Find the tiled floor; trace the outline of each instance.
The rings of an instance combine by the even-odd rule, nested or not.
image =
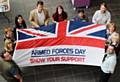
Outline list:
[[[99,67],[88,66],[76,65],[50,65],[46,66],[40,66],[32,67],[22,68],[23,73],[24,77],[24,82],[98,82],[99,76]],[[26,21],[29,26],[29,24],[28,19],[30,10],[31,10],[35,7],[37,0],[10,0],[11,2],[11,12],[8,12],[7,14],[11,21],[11,23],[9,24],[6,19],[4,19],[1,15],[0,18],[0,46],[1,44],[0,50],[4,49],[3,48],[3,30],[5,26],[10,26],[14,27],[14,17],[19,14],[22,14]],[[43,0],[45,3],[46,8],[49,10],[50,16],[55,12],[55,7],[60,4],[65,8],[65,11],[67,11],[69,18],[69,19],[76,15],[76,11],[73,10],[73,6],[71,5],[71,1],[69,0]],[[103,0],[108,2],[108,6],[112,14],[112,19],[117,25],[118,32],[120,32],[120,23],[119,25],[120,17],[120,0]],[[97,9],[99,8],[99,3],[100,5],[101,0],[92,0],[90,8],[86,9],[84,8],[83,8],[91,21],[92,16]],[[118,56],[118,62],[117,67],[115,72],[111,78],[109,82],[119,82],[120,78],[119,79],[120,75],[120,61]],[[0,82],[6,82],[1,76],[0,77]]]

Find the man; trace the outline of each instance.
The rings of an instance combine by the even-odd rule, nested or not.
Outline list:
[[[44,3],[41,1],[39,1],[38,0],[36,9],[32,10],[30,13],[30,15],[29,20],[33,27],[39,27],[44,25],[48,25],[49,20],[48,22],[49,18],[49,14],[47,10],[45,9],[44,8]]]
[[[101,72],[100,81],[98,82],[108,82],[109,79],[112,73],[113,75],[115,68],[117,60],[114,48],[114,46],[110,46],[112,45],[108,46],[106,55],[104,56],[102,65],[101,66]]]
[[[12,57],[10,53],[6,51],[4,51],[1,56],[2,61],[1,59],[2,66],[0,67],[2,68],[1,72],[3,77],[9,82],[23,82],[22,79],[21,72],[19,68],[12,59]]]
[[[92,21],[93,23],[98,24],[106,24],[110,23],[111,19],[111,15],[109,11],[107,9],[107,5],[104,3],[103,2],[100,6],[100,10],[97,10],[93,16]]]
[[[73,21],[77,21],[84,22],[88,22],[89,20],[87,16],[85,14],[84,10],[78,10],[78,15],[73,18]]]

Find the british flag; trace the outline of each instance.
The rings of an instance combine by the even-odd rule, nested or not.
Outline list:
[[[106,30],[105,25],[98,24],[94,24],[89,22],[70,21],[63,21],[65,22],[55,23],[57,24],[52,24],[48,26],[44,26],[39,28],[33,29],[18,29],[17,32],[18,33],[17,44],[16,49],[20,49],[33,48],[43,46],[48,46],[65,45],[76,45],[89,46],[101,48],[104,48],[105,36],[105,34]]]
[[[89,58],[91,56],[87,55],[87,54],[91,54],[92,55],[91,57],[97,58],[97,57],[101,58],[104,56],[99,54],[103,54],[105,45],[104,46],[105,42],[106,26],[101,24],[94,24],[90,22],[86,22],[72,21],[62,21],[64,22],[55,23],[47,26],[43,26],[39,28],[37,28],[31,29],[33,28],[27,29],[17,29],[17,38],[15,50],[14,55],[14,60],[20,64],[24,60],[26,60],[32,56],[28,55],[31,53],[31,50],[36,49],[48,49],[46,48],[53,49],[55,47],[59,47],[66,48],[66,46],[71,48],[80,47],[82,48],[83,47],[87,49],[86,55],[89,56],[86,62],[88,65],[88,61],[90,61],[90,64],[96,62],[96,64],[99,60],[97,62],[92,60],[90,59]],[[25,56],[29,56],[30,57],[25,57]],[[98,53],[99,55],[99,56],[97,55]],[[52,55],[51,53],[50,55]],[[64,55],[63,53],[62,55]],[[90,48],[92,49],[89,49]],[[97,52],[94,52],[95,51]],[[100,63],[99,64],[100,66]]]

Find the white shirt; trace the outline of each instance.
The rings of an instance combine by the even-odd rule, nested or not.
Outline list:
[[[101,68],[104,73],[114,73],[115,67],[117,62],[116,55],[117,54],[109,54],[111,55],[107,54],[107,57],[106,57],[104,62],[102,63]]]
[[[106,24],[110,23],[111,19],[111,15],[109,11],[104,12],[106,13],[101,13],[100,9],[99,11],[98,9],[93,16],[92,21],[93,23],[98,24]]]
[[[41,13],[37,12],[38,14],[38,18],[40,25],[44,25],[45,17],[43,10]]]

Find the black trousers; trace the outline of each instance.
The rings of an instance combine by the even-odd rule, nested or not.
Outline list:
[[[108,82],[109,79],[111,75],[111,73],[104,73],[101,69],[100,78],[99,82]]]

